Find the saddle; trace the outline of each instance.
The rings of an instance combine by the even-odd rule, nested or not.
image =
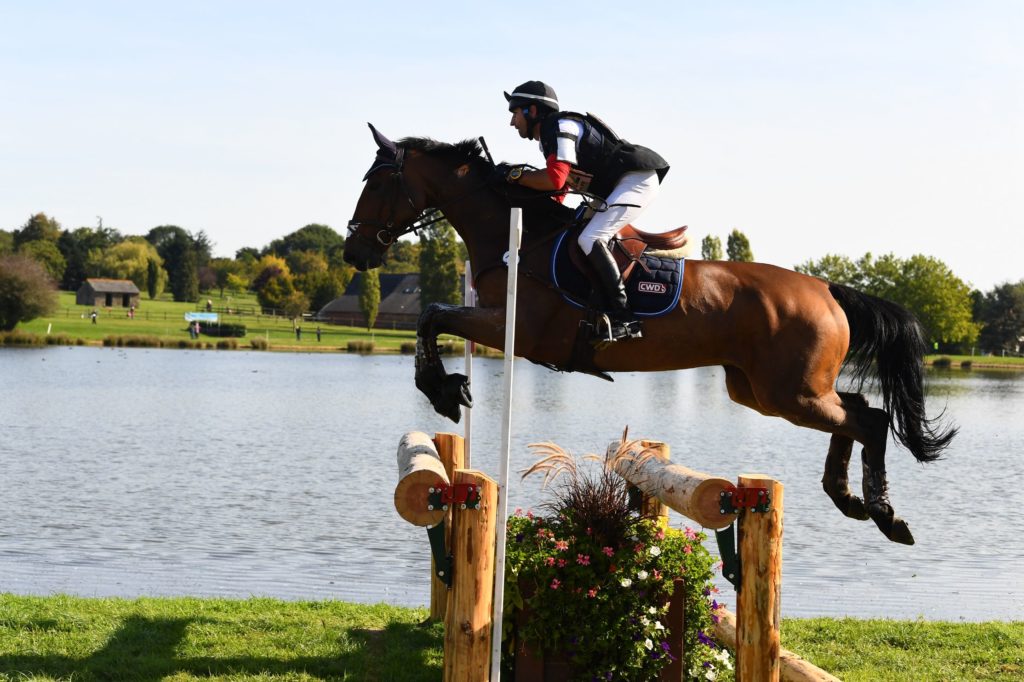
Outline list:
[[[653,257],[674,260],[682,259],[689,253],[687,226],[682,226],[664,233],[651,233],[642,231],[627,223],[609,243],[609,248],[619,268],[624,284],[628,284],[635,272],[638,264],[650,275],[650,270],[645,266],[644,257]],[[578,244],[576,238],[584,225],[580,225],[578,229],[571,230],[573,238],[568,250],[569,259],[575,268],[589,277],[591,266]]]

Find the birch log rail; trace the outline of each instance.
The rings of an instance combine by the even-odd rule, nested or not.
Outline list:
[[[728,481],[669,462],[668,446],[657,441],[638,440],[625,445],[620,440],[609,444],[608,456],[618,474],[649,498],[655,498],[703,527],[717,530],[728,528],[736,519],[739,529],[739,574],[737,584],[737,616],[722,608],[715,631],[718,641],[735,651],[738,681],[744,682],[764,680],[774,682],[839,682],[836,678],[793,653],[780,647],[780,610],[783,513],[783,485],[769,478],[755,474],[740,475],[737,486]],[[756,491],[753,499],[768,499],[769,505],[745,503],[745,491]],[[643,504],[644,509],[651,510],[651,504]]]

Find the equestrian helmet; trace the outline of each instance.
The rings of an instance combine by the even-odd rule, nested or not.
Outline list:
[[[509,102],[509,111],[519,108],[527,107],[533,104],[544,109],[555,111],[559,110],[557,95],[552,87],[541,81],[533,80],[524,83],[515,88],[512,94],[504,92],[505,99]]]

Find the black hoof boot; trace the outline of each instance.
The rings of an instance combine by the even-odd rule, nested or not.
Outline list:
[[[864,463],[862,486],[868,514],[882,533],[890,540],[902,544],[913,545],[915,541],[907,523],[902,519],[896,516],[893,508],[889,501],[885,471],[873,471]]]
[[[464,374],[451,374],[444,376],[440,394],[437,400],[432,402],[437,412],[447,417],[457,424],[461,418],[461,406],[472,407],[473,403],[470,391],[468,379]]]

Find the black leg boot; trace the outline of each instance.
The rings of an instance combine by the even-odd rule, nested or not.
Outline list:
[[[607,245],[598,239],[594,244],[588,258],[598,276],[609,310],[610,321],[607,325],[607,335],[602,334],[603,341],[614,341],[624,338],[639,338],[641,334],[639,322],[634,320],[628,305],[628,301],[624,285],[617,265]]]

